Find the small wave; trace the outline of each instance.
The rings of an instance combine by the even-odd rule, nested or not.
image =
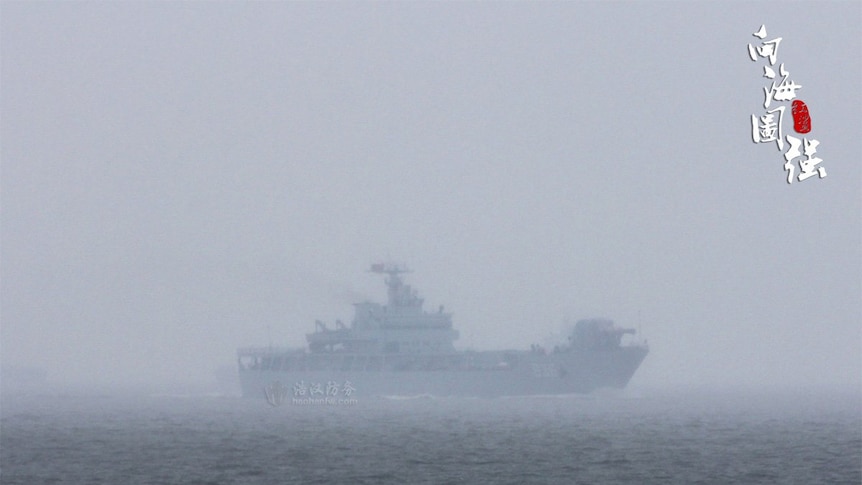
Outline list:
[[[381,395],[380,397],[384,399],[391,400],[401,401],[402,400],[413,400],[422,399],[426,400],[437,399],[438,397],[431,394],[423,393],[425,394],[411,395]]]
[[[201,392],[199,393],[156,393],[148,394],[147,397],[151,398],[162,399],[166,398],[173,399],[190,399],[213,398],[219,399],[222,398],[232,398],[237,396],[220,392]]]

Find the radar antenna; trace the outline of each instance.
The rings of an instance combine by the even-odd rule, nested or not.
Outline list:
[[[396,276],[403,273],[410,273],[411,271],[404,264],[394,263],[376,263],[371,265],[370,272],[381,274],[387,274],[391,276]]]

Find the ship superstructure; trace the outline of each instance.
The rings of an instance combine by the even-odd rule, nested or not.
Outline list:
[[[409,272],[404,266],[392,264],[376,264],[371,267],[372,272],[387,275],[386,280],[388,301],[385,305],[368,301],[355,304],[355,315],[349,329],[338,319],[333,331],[320,321],[316,321],[316,331],[307,335],[310,352],[342,352],[356,354],[398,354],[402,353],[447,354],[456,352],[453,343],[458,337],[458,332],[452,328],[452,313],[445,313],[442,305],[434,314],[423,310],[423,300],[411,286],[404,284],[400,275]]]

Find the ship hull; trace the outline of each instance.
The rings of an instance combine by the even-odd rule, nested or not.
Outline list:
[[[417,395],[486,397],[586,393],[602,388],[624,388],[649,352],[644,346],[629,346],[606,350],[585,350],[544,354],[533,352],[477,352],[472,354],[477,361],[497,361],[496,365],[471,368],[467,367],[419,370],[382,367],[376,370],[348,369],[345,358],[332,356],[329,360],[330,365],[304,369],[288,366],[281,368],[248,367],[241,365],[239,375],[243,396],[298,403],[321,402],[334,403],[340,400],[377,396],[413,396]]]

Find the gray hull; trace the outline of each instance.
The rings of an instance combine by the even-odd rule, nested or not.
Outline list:
[[[338,398],[347,399],[376,396],[413,396],[418,395],[483,397],[585,393],[602,388],[621,388],[625,387],[649,351],[643,346],[625,346],[610,350],[587,350],[546,354],[528,352],[508,353],[518,357],[493,368],[428,370],[338,370],[337,368],[308,370],[276,370],[260,368],[241,368],[239,372],[243,395],[247,397],[272,399],[274,397],[287,402],[304,403],[308,399]]]

